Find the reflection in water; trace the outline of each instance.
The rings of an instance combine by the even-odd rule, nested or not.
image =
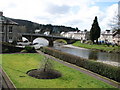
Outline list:
[[[83,50],[85,49],[78,50],[80,49],[66,47],[62,47],[58,46],[59,47],[54,47],[54,49],[58,49],[58,50],[72,54],[77,56],[81,56],[80,57],[88,59],[88,55],[89,53],[87,49]]]
[[[97,53],[94,51],[89,51],[89,54],[88,59],[91,59],[98,60],[98,53]]]

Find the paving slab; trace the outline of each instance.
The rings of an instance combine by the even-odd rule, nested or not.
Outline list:
[[[1,90],[16,90],[16,88],[13,83],[5,72],[1,67],[0,70],[0,75],[1,79],[0,77],[1,81]]]

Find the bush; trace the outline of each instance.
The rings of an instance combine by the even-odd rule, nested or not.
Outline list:
[[[67,44],[67,42],[66,41],[62,39],[58,39],[57,41],[56,39],[56,42],[61,43]]]
[[[23,50],[25,50],[29,53],[36,53],[36,51],[34,47],[26,46],[25,45],[25,49]]]
[[[9,53],[9,49],[5,48],[1,51],[4,53]]]
[[[21,53],[27,53],[27,50],[22,50]]]
[[[90,44],[90,45],[94,43],[90,40],[88,40],[84,42],[86,43],[84,44]]]
[[[14,47],[16,46],[6,42],[0,42],[0,44],[2,47],[2,53],[11,53],[20,52],[20,51],[24,49],[19,47]]]
[[[10,44],[17,45],[17,41],[15,40]]]
[[[119,78],[120,72],[120,66],[119,68],[117,67],[106,64],[99,62],[98,62],[91,60],[84,59],[80,57],[66,53],[56,50],[55,50],[51,48],[46,47],[42,47],[41,50],[42,51],[47,54],[51,55],[62,60],[76,65],[84,68],[99,74],[114,80],[120,82],[120,76]]]

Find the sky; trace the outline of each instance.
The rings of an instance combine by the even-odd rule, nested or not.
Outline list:
[[[0,11],[3,11],[3,15],[7,17],[11,17],[11,18],[28,20],[42,24],[43,24],[62,25],[75,28],[78,27],[78,29],[83,31],[85,29],[90,30],[92,24],[95,17],[96,15],[98,18],[98,22],[101,29],[103,31],[107,29],[111,29],[111,27],[110,25],[113,20],[113,19],[118,13],[118,4],[119,0],[0,0]]]

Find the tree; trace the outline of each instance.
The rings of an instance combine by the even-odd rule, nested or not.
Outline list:
[[[112,21],[111,21],[109,25],[110,25],[113,31],[113,32],[117,32],[115,31],[120,32],[120,0],[118,3],[118,8],[117,12],[114,13],[117,15],[114,16]]]
[[[95,42],[96,39],[96,43],[98,43],[98,39],[100,36],[101,30],[98,23],[97,18],[97,17],[96,15],[92,25],[90,32],[90,38],[93,43]]]
[[[114,17],[113,20],[113,21],[110,25],[114,33],[114,31],[120,31],[120,15],[118,15]]]
[[[42,68],[44,72],[50,72],[48,71],[53,70],[53,65],[49,58],[45,57],[42,62],[40,66],[40,70]]]
[[[76,31],[80,30],[77,28],[79,27],[74,28],[76,29]]]

